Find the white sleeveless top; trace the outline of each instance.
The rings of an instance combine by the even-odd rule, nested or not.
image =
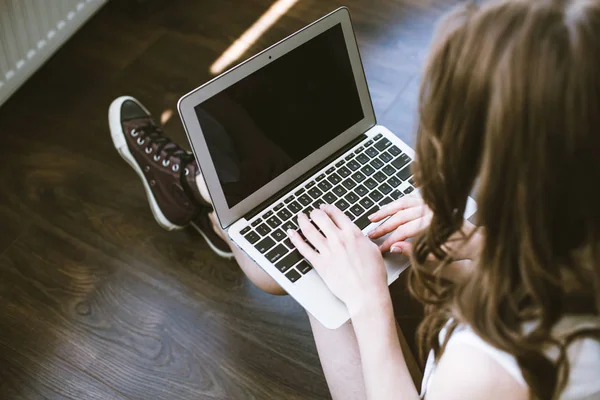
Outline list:
[[[600,342],[591,338],[576,339],[567,349],[567,353],[570,364],[570,372],[567,384],[560,397],[561,400],[585,400],[600,399]],[[522,374],[515,357],[490,345],[482,339],[468,326],[459,325],[454,331],[447,344],[447,348],[459,344],[467,344],[480,350],[496,361],[501,366],[521,385],[528,386]],[[555,335],[560,336],[584,328],[600,328],[600,318],[591,316],[566,316],[554,328]],[[432,350],[428,356],[423,379],[421,393],[422,399],[435,377],[436,364]],[[552,359],[558,358],[558,349],[552,349],[546,353]],[[447,333],[445,328],[440,332],[439,340],[442,344]],[[531,324],[524,329],[532,328]]]

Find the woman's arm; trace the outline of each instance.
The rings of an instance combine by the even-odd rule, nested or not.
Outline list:
[[[380,296],[375,297],[364,303],[360,309],[350,311],[359,347],[361,358],[366,391],[368,399],[379,399],[383,400],[390,399],[398,400],[411,399],[419,399],[418,392],[415,387],[408,368],[398,339],[396,322],[393,312],[392,304],[388,290]]]
[[[376,245],[363,235],[361,231],[335,206],[323,205],[321,209],[312,211],[311,216],[314,223],[321,229],[322,233],[318,231],[305,215],[299,214],[298,221],[302,232],[316,250],[307,244],[296,231],[288,231],[289,237],[300,252],[314,267],[334,294],[345,303],[352,318],[360,353],[367,395],[369,399],[383,400],[388,399],[418,399],[418,394],[404,359],[398,338],[392,305],[387,284],[387,274],[380,251]]]

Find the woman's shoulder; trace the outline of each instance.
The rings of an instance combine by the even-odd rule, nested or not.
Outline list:
[[[488,343],[480,337],[467,325],[458,325],[449,338],[444,354],[438,363],[434,362],[432,354],[427,362],[423,384],[423,392],[428,392],[432,382],[433,375],[443,374],[456,375],[457,368],[443,370],[444,357],[454,365],[469,365],[477,371],[478,379],[483,380],[486,376],[495,379],[503,374],[516,384],[526,389],[527,385],[517,361],[513,355],[497,348]],[[597,378],[597,374],[600,369],[600,341],[595,338],[583,336],[573,340],[567,348],[567,355],[570,363],[569,380],[561,398],[566,399],[581,399],[593,395],[600,395],[600,382]],[[559,340],[573,333],[591,329],[600,329],[600,317],[592,316],[570,316],[562,318],[553,331],[555,337]],[[551,358],[556,360],[560,354],[558,348],[548,348],[547,355]],[[444,341],[447,331],[443,329],[439,336],[440,344]],[[524,330],[532,329],[532,325],[524,327]],[[445,377],[456,381],[456,376],[452,377]],[[444,379],[443,375],[435,379]],[[500,372],[495,366],[501,368]]]

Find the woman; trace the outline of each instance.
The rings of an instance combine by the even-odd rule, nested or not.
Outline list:
[[[394,251],[412,255],[411,290],[426,306],[426,317],[419,329],[420,346],[428,356],[421,394],[426,399],[600,399],[600,191],[595,187],[600,180],[600,0],[501,0],[479,7],[470,6],[456,10],[441,23],[425,70],[421,92],[415,173],[422,197],[409,196],[392,203],[370,217],[376,222],[391,217],[368,236],[375,238],[392,233],[379,249],[336,208],[328,205],[310,214],[321,233],[304,217],[299,217],[300,229],[316,250],[306,244],[295,231],[288,232],[291,240],[348,308],[352,321],[332,332],[310,318],[324,372],[334,399],[418,399],[420,394],[411,379],[398,338],[381,252]],[[180,180],[191,201],[210,198],[199,174],[190,187],[196,163],[154,128],[147,113],[138,107],[134,126],[122,121],[123,136],[143,135],[142,142],[167,148],[174,164],[180,160],[187,175]],[[201,213],[203,223],[197,226],[207,240],[225,256],[232,253],[251,280],[266,291],[281,294],[281,288],[238,249],[230,244],[211,214]],[[478,229],[462,219],[468,195],[475,190],[478,206]],[[197,211],[187,203],[190,212],[180,212],[180,227]],[[166,211],[164,196],[154,199],[153,210]],[[212,218],[214,231],[207,229],[206,218]]]
[[[420,121],[416,151],[418,164],[415,171],[424,205],[417,199],[402,199],[373,216],[374,221],[393,216],[370,236],[375,237],[397,230],[382,248],[413,253],[414,266],[410,272],[413,293],[428,306],[426,318],[419,330],[422,348],[431,349],[423,386],[426,399],[577,399],[600,398],[600,191],[596,186],[600,180],[600,0],[549,1],[504,0],[456,11],[442,23],[425,70],[420,101]],[[368,399],[417,398],[398,347],[383,265],[377,250],[338,210],[328,207],[311,215],[324,234],[320,234],[306,219],[299,220],[303,233],[318,250],[318,254],[291,232],[292,241],[314,266],[332,290],[349,307],[359,347]],[[464,229],[462,217],[469,193],[476,188],[479,230]],[[427,228],[412,244],[404,242],[419,219],[431,219]]]

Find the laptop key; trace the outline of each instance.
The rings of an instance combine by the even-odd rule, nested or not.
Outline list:
[[[302,188],[298,190],[294,193],[295,196],[299,196],[306,191],[304,190],[306,189]]]
[[[246,227],[240,231],[241,236],[242,235],[245,235],[247,233],[251,230],[251,226],[248,226]]]
[[[396,168],[399,169],[403,168],[405,165],[411,161],[410,157],[407,156],[409,155],[403,154],[402,154],[394,160],[391,164],[392,165]]]
[[[361,171],[364,175],[369,176],[375,172],[375,169],[373,168],[369,165],[365,165],[361,170]]]
[[[367,209],[371,207],[375,204],[369,197],[364,197],[366,198],[361,199],[359,203],[360,204],[365,208]]]
[[[283,243],[287,248],[288,246],[288,248],[293,250],[295,247],[289,238],[288,238],[284,240]]]
[[[401,179],[403,181],[407,180],[408,178],[412,176],[411,165],[412,164],[409,164],[401,170],[397,175],[397,177]]]
[[[328,171],[327,169],[325,173],[328,175],[334,172],[335,171],[335,167],[332,167],[328,169]]]
[[[398,178],[394,177],[392,177],[386,182],[393,187],[396,187],[400,185],[401,183],[401,182]]]
[[[301,255],[298,250],[294,250],[289,254],[275,264],[276,268],[283,272],[287,271],[290,268],[304,258]]]
[[[342,178],[345,178],[351,174],[351,171],[347,168],[345,166],[340,168],[339,167],[338,171],[337,171]]]
[[[340,197],[346,194],[347,192],[347,190],[343,187],[340,185],[341,186],[337,186],[331,191],[334,193],[339,197]]]
[[[354,156],[354,154],[352,153],[350,154],[348,154],[345,158],[346,162],[347,161],[351,160]]]
[[[354,222],[358,227],[358,228],[362,230],[363,229],[371,224],[371,222],[368,217],[379,210],[379,207],[375,206],[374,207],[370,209],[364,214]]]
[[[368,190],[362,185],[360,185],[353,191],[360,197],[362,197],[368,194]]]
[[[415,180],[413,175],[408,181],[411,185],[416,186],[415,184]]]
[[[285,209],[284,209],[277,213],[277,216],[283,221],[287,220],[288,219],[293,215],[289,210]]]
[[[346,210],[345,215],[352,221],[354,221],[356,218],[351,212],[347,211]]]
[[[329,182],[330,182],[335,185],[336,184],[338,184],[342,180],[338,174],[334,173],[328,177]]]
[[[322,191],[315,187],[309,190],[308,193],[313,199],[316,199],[320,197],[323,193]]]
[[[357,217],[364,213],[365,211],[358,203],[350,208],[350,211]]]
[[[289,271],[285,276],[293,283],[300,279],[302,276],[301,274],[294,269],[293,269]]]
[[[344,162],[345,161],[342,160],[338,161],[335,165],[336,168],[338,168],[344,164]]]
[[[326,202],[321,198],[317,200],[311,205],[315,208],[313,209],[319,209],[322,204],[326,204]]]
[[[400,149],[397,146],[393,145],[388,149],[388,150],[392,155],[397,156],[402,153]]]
[[[372,158],[376,157],[379,153],[379,151],[373,147],[369,147],[365,152],[366,154]]]
[[[288,205],[288,209],[293,213],[291,214],[296,214],[302,210],[302,208],[298,202],[294,201]]]
[[[267,253],[265,257],[272,263],[275,263],[281,259],[288,251],[288,250],[283,244],[279,244],[273,249]]]
[[[359,171],[353,174],[352,177],[355,181],[359,183],[365,180],[366,178],[366,176]]]
[[[294,198],[295,197],[291,196],[287,198],[283,201],[287,204],[291,202],[291,200],[292,202]]]
[[[364,183],[364,184],[367,188],[371,190],[378,186],[377,182],[372,179],[367,179]]]
[[[380,133],[376,135],[373,139],[376,141],[380,139],[383,135]]]
[[[261,224],[263,219],[259,218],[257,219],[251,223],[252,227],[255,227]]]
[[[286,237],[286,235],[282,229],[276,229],[271,235],[272,238],[277,242],[279,242],[285,239]]]
[[[356,159],[358,161],[362,164],[367,164],[370,160],[370,158],[366,155],[363,153],[359,155],[358,155]]]
[[[365,149],[364,148],[363,146],[359,146],[354,152],[356,154],[358,154]]]
[[[359,200],[359,196],[352,192],[349,192],[344,198],[348,203],[353,204],[357,201]]]
[[[276,212],[280,210],[285,206],[283,205],[285,204],[281,203],[277,205],[276,205],[273,210]]]
[[[306,194],[304,194],[298,198],[298,200],[304,207],[312,202],[312,198]]]
[[[266,237],[255,245],[254,247],[262,254],[263,254],[275,245],[277,243],[270,237]]]
[[[379,158],[385,163],[386,163],[392,160],[394,158],[387,152],[383,152],[380,156]]]
[[[349,168],[353,171],[355,171],[361,167],[361,164],[359,163],[355,160],[351,160],[346,164],[348,168]]]
[[[285,232],[290,229],[295,230],[299,229],[298,228],[295,223],[290,220],[291,221],[284,222],[282,226],[281,225],[281,229]]]
[[[376,158],[371,161],[370,165],[376,170],[380,169],[384,164],[378,159]]]
[[[248,233],[243,237],[251,244],[253,244],[259,241],[260,240],[260,236],[255,232],[253,231]]]
[[[409,194],[413,192],[414,190],[415,189],[411,186],[408,187],[408,188],[404,190],[404,194]]]
[[[375,190],[369,194],[369,196],[373,201],[377,202],[383,198],[383,196],[379,191]]]
[[[384,194],[387,194],[392,191],[392,187],[385,183],[379,185],[378,189]]]
[[[387,178],[387,176],[383,173],[380,171],[379,171],[372,177],[374,178],[380,183],[386,180]]]
[[[302,260],[296,267],[302,274],[307,274],[311,269],[312,271],[312,267],[306,260]]]
[[[380,140],[373,146],[376,148],[381,151],[385,149],[391,145],[391,142],[386,138],[384,138]]]
[[[394,191],[390,193],[390,197],[397,200],[398,199],[404,196],[404,194],[398,190],[394,190]]]
[[[374,143],[372,139],[369,140],[363,144],[365,145],[363,146],[367,147]]]
[[[357,184],[352,179],[348,178],[341,184],[347,189],[353,189]]]
[[[256,228],[256,230],[261,236],[265,236],[269,234],[271,230],[270,227],[263,223]]]
[[[325,180],[325,174],[320,174],[322,175],[317,176],[316,181],[319,182],[323,180],[324,178]]]
[[[331,204],[337,201],[338,197],[333,194],[332,192],[327,192],[323,197],[323,199],[326,203]]]
[[[326,192],[332,188],[332,186],[328,181],[325,180],[321,182],[317,185],[323,192]]]
[[[386,175],[390,176],[394,175],[397,171],[394,167],[390,165],[386,165],[382,170]]]
[[[272,216],[273,215],[273,211],[269,211],[265,213],[264,213],[262,217],[265,219],[266,219]]]
[[[274,229],[281,225],[282,221],[277,217],[276,216],[272,216],[272,217],[267,219],[267,221],[266,221],[269,226]]]
[[[342,211],[345,211],[350,205],[344,199],[340,199],[339,201],[335,203],[335,206]]]
[[[392,202],[393,202],[393,200],[390,196],[386,197],[378,203],[382,206],[383,206]]]

